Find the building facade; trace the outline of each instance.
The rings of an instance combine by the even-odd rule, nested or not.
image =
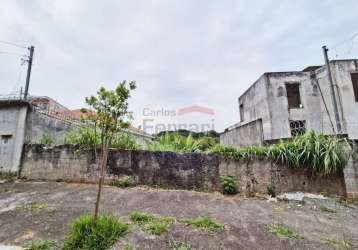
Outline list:
[[[338,132],[332,100],[330,85],[326,66],[311,66],[301,71],[283,72],[271,72],[265,73],[238,98],[240,122],[226,129],[220,136],[220,143],[232,145],[237,147],[273,141],[280,139],[290,138],[307,130],[312,129],[319,133],[331,135]],[[334,60],[330,62],[338,110],[339,122],[342,128],[340,133],[346,135],[349,139],[358,140],[358,59],[350,60]],[[243,131],[250,127],[250,132],[243,136]]]

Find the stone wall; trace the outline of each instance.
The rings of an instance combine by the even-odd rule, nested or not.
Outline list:
[[[278,191],[297,191],[322,192],[335,195],[342,195],[346,193],[343,173],[330,176],[314,176],[303,170],[293,170],[283,166],[278,166],[268,161],[253,159],[249,162],[226,159],[217,155],[194,153],[181,154],[170,152],[111,150],[109,154],[107,173],[107,183],[123,175],[129,175],[133,176],[137,184],[159,186],[164,187],[216,191],[220,190],[220,176],[231,175],[237,177],[240,192],[249,195],[266,192],[267,186],[271,184],[275,185]],[[21,177],[36,180],[53,180],[89,182],[97,182],[99,170],[96,154],[93,150],[81,150],[75,147],[61,146],[45,150],[41,145],[26,145],[24,151],[21,172]]]

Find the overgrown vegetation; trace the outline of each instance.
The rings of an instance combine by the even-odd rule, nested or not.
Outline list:
[[[275,235],[282,238],[295,239],[300,239],[301,237],[291,229],[285,225],[281,224],[268,224],[264,226],[266,231]]]
[[[112,182],[111,185],[114,186],[124,188],[132,186],[136,183],[135,182],[132,176],[129,176],[125,175],[123,176],[122,176]]]
[[[198,139],[193,138],[192,134],[189,134],[186,138],[178,133],[166,133],[160,136],[153,141],[147,141],[147,146],[148,150],[155,151],[162,151],[185,152],[197,152],[206,151],[218,143],[214,138],[210,137],[202,137]]]
[[[236,194],[238,191],[237,186],[237,180],[232,176],[221,176],[220,179],[221,186],[222,192],[223,194],[232,195]]]
[[[276,187],[274,185],[270,184],[267,186],[267,194],[272,197],[276,197]]]
[[[211,152],[221,154],[227,157],[238,159],[249,160],[254,157],[269,159],[279,164],[284,164],[294,168],[303,167],[309,168],[313,173],[329,174],[342,171],[351,153],[351,148],[346,139],[317,134],[312,130],[303,135],[294,137],[292,140],[280,141],[279,143],[268,146],[253,146],[241,148],[238,149],[228,146],[217,145],[211,149]]]
[[[192,248],[190,244],[188,243],[183,242],[179,241],[170,241],[169,244],[169,249],[172,250],[192,250]]]
[[[338,240],[340,239],[331,238],[325,237],[327,238],[322,238],[321,241],[326,244],[334,247],[340,249],[352,249],[353,247],[353,245],[351,241],[346,239]]]
[[[189,225],[204,231],[215,233],[215,232],[219,232],[224,230],[224,225],[205,215],[206,216],[200,216],[196,218],[191,219],[187,219],[183,221],[186,225]]]
[[[100,133],[92,127],[82,127],[71,131],[66,134],[64,141],[65,144],[78,145],[84,148],[98,148],[101,146]],[[110,144],[110,148],[122,149],[133,150],[138,150],[140,147],[136,142],[133,136],[126,132],[122,131],[116,133],[113,137]]]
[[[69,232],[66,236],[64,243],[64,250],[77,250],[81,249],[86,250],[92,249],[101,250],[109,249],[120,237],[124,236],[128,229],[128,224],[119,221],[116,217],[109,215],[99,215],[96,221],[93,216],[85,215],[77,219],[72,223],[71,228]]]
[[[24,249],[27,250],[55,250],[60,249],[55,241],[51,240],[35,240],[37,241],[32,241],[24,245]]]
[[[43,134],[41,138],[40,138],[38,143],[46,146],[50,146],[49,147],[55,144],[55,140],[54,137],[49,134]]]
[[[165,232],[169,231],[171,225],[173,224],[174,220],[172,217],[164,217],[158,216],[148,213],[138,211],[134,211],[129,214],[129,217],[132,222],[138,225],[143,229],[148,232],[155,235],[159,235]]]

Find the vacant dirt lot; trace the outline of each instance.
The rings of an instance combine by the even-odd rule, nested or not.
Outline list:
[[[103,193],[101,208],[102,212],[114,214],[126,220],[129,212],[137,210],[163,215],[175,217],[176,221],[169,232],[158,236],[154,236],[142,231],[135,226],[131,226],[131,231],[115,245],[115,249],[122,249],[125,245],[130,246],[134,249],[168,249],[172,240],[189,243],[193,249],[329,249],[334,247],[323,242],[323,238],[340,241],[344,239],[358,247],[358,209],[340,206],[334,211],[325,211],[311,204],[299,204],[283,202],[269,203],[265,200],[253,198],[247,199],[239,196],[227,197],[217,194],[210,194],[187,191],[172,191],[141,188],[122,189],[106,186]],[[52,239],[61,242],[72,220],[81,215],[91,213],[93,209],[97,185],[79,184],[32,182],[0,183],[0,244],[21,245],[31,240],[38,239]],[[182,224],[179,220],[195,217],[200,215],[208,215],[220,222],[225,224],[226,229],[219,233],[207,233]],[[298,239],[288,239],[280,238],[266,231],[264,226],[271,223],[280,223],[288,226],[302,237]]]

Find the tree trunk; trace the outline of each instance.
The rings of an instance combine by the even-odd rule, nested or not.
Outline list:
[[[102,157],[100,175],[98,185],[98,190],[97,197],[95,205],[94,220],[95,222],[97,219],[99,210],[99,206],[101,195],[102,188],[106,171],[105,172],[106,168],[108,155],[108,149],[109,147],[107,142],[106,141],[103,145],[102,150]]]

